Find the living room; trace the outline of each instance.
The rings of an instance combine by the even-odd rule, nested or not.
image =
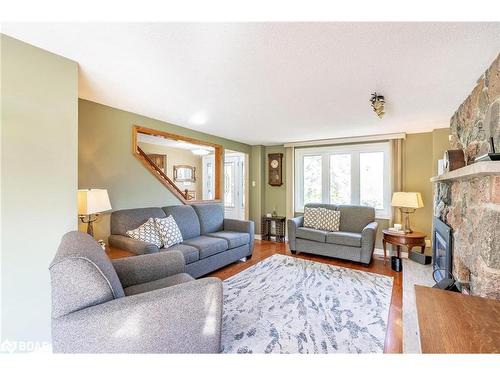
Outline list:
[[[91,358],[105,358],[111,354],[189,354],[201,361],[241,360],[226,354],[329,354],[316,357],[325,367],[338,362],[351,367],[359,353],[377,362],[399,353],[402,361],[426,361],[426,357],[409,354],[448,354],[445,361],[466,370],[478,362],[456,354],[491,354],[482,366],[498,366],[500,340],[500,21],[465,11],[463,18],[436,23],[421,15],[410,22],[405,17],[386,20],[367,13],[365,22],[301,18],[280,22],[229,17],[226,22],[165,21],[107,22],[67,22],[67,15],[53,22],[1,22],[1,300],[0,353],[29,353],[57,361],[55,354],[101,354]]]

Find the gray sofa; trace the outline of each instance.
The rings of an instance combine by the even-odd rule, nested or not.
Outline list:
[[[292,253],[303,252],[360,262],[367,265],[371,262],[372,256],[374,249],[378,225],[375,219],[375,211],[372,207],[345,205],[315,204],[308,204],[304,207],[320,207],[339,210],[341,215],[340,220],[340,231],[336,232],[330,232],[303,227],[304,216],[289,219],[287,223],[289,246]]]
[[[196,278],[243,258],[251,258],[253,251],[255,230],[253,221],[244,221],[224,218],[223,206],[219,204],[200,204],[196,205],[185,205],[169,206],[161,208],[145,208],[121,210],[116,211],[111,214],[111,234],[108,239],[110,246],[128,250],[137,254],[146,254],[162,252],[180,251],[184,256],[187,273]],[[126,236],[126,231],[137,228],[151,217],[156,218],[163,218],[172,215],[180,229],[183,238],[183,242],[166,249],[144,242]]]
[[[63,237],[56,255],[50,267],[52,294],[52,335],[54,352],[77,353],[219,353],[220,347],[222,308],[222,282],[216,278],[194,279],[185,272],[185,262],[180,251],[171,251],[110,261],[100,246],[91,236],[81,232],[69,232]]]

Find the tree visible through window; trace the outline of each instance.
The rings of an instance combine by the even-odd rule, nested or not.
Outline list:
[[[330,203],[335,204],[351,204],[351,154],[334,154],[330,156]]]
[[[314,156],[305,156],[303,160],[304,170],[304,203],[308,203],[321,202],[322,196],[322,158],[319,154]]]
[[[370,206],[379,209],[384,209],[384,182],[383,178],[384,174],[384,152],[362,152],[360,155],[360,204]]]

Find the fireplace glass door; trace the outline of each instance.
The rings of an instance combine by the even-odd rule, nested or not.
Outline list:
[[[447,255],[446,242],[441,236],[438,232],[435,233],[436,239],[435,250],[434,267],[436,271],[435,274],[436,280],[439,281],[447,277],[446,273],[447,263]]]

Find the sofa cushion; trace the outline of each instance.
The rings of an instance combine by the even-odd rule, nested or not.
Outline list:
[[[220,238],[216,238],[202,235],[194,238],[189,239],[184,241],[183,244],[195,247],[199,250],[200,260],[224,251],[228,249],[228,244],[226,240]]]
[[[250,243],[250,237],[249,233],[236,232],[230,231],[220,231],[213,233],[208,233],[207,236],[224,239],[228,242],[228,248],[235,248]]]
[[[346,232],[361,233],[364,227],[370,223],[375,221],[375,210],[373,207],[361,206],[343,205],[339,205],[338,208],[341,214],[340,231]]]
[[[163,244],[160,234],[155,223],[155,219],[151,218],[137,228],[131,230],[127,230],[126,234],[127,236],[136,240],[153,244],[159,248],[161,248]]]
[[[164,212],[167,216],[172,215],[180,230],[184,240],[196,237],[200,235],[200,223],[197,215],[193,207],[189,205],[179,205],[175,206],[168,206],[162,208]]]
[[[128,296],[143,293],[176,285],[187,282],[193,281],[195,279],[186,273],[181,273],[174,275],[168,277],[140,284],[130,286],[124,289],[125,295]]]
[[[318,242],[325,242],[326,240],[326,236],[328,232],[311,228],[299,227],[296,231],[296,237],[299,238],[305,239]]]
[[[217,232],[223,230],[224,211],[222,204],[201,204],[197,205],[192,205],[198,216],[200,224],[201,234],[203,235],[208,233]]]
[[[184,257],[185,263],[187,264],[200,260],[199,251],[197,248],[183,244],[177,244],[169,248],[162,249],[159,251],[171,251],[176,250],[181,251]]]
[[[329,232],[326,237],[326,242],[339,245],[351,246],[356,247],[361,247],[361,234],[357,233],[349,232],[342,232],[339,231],[335,232]]]
[[[115,211],[111,213],[110,224],[110,230],[111,234],[126,235],[127,230],[135,229],[146,222],[150,218],[165,218],[166,216],[164,211],[161,208],[153,207],[151,208],[146,208],[128,209]]]

